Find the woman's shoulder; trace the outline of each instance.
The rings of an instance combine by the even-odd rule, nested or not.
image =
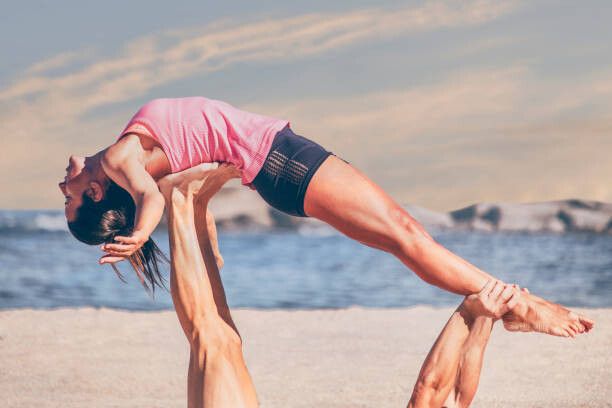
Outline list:
[[[115,165],[126,160],[131,156],[136,153],[142,148],[139,135],[135,133],[126,133],[118,140],[104,151],[102,159],[107,165]]]

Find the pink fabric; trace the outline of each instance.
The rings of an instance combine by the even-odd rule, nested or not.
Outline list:
[[[128,133],[143,133],[143,127],[147,130],[147,134],[159,142],[167,155],[173,172],[177,172],[205,162],[224,162],[233,164],[240,170],[243,184],[250,185],[262,166],[271,147],[273,139],[277,132],[284,128],[290,122],[239,110],[224,102],[197,97],[174,99],[156,99],[146,104],[135,114],[121,134],[120,138]]]

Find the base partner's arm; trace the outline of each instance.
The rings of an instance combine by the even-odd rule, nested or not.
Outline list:
[[[470,332],[462,348],[455,382],[443,406],[450,408],[456,407],[461,408],[468,407],[473,399],[477,390],[485,351],[486,349],[495,320],[484,316],[480,316],[475,318],[470,328]]]
[[[515,287],[498,282],[489,281],[479,293],[466,297],[451,317],[433,345],[421,369],[407,408],[467,407],[473,398],[477,388],[482,359],[494,320],[501,316],[488,317],[504,303],[511,308],[515,306],[519,297],[519,292]]]
[[[178,317],[190,345],[190,360],[188,376],[188,408],[212,407],[221,408],[257,407],[257,400],[253,383],[243,361],[241,339],[230,315],[220,277],[215,255],[211,245],[216,245],[216,233],[209,234],[208,226],[215,222],[206,214],[208,201],[226,181],[235,176],[236,172],[233,168],[202,165],[161,179],[159,185],[166,202],[171,260],[171,293]]]

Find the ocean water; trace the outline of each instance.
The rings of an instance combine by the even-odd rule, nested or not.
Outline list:
[[[417,305],[447,306],[457,304],[460,298],[425,283],[391,255],[363,246],[327,228],[318,229],[256,231],[219,230],[220,247],[226,263],[221,273],[230,307],[298,309],[362,307],[401,307]],[[97,248],[78,243],[66,230],[63,215],[56,212],[22,212],[0,211],[0,309],[25,308],[53,308],[69,306],[90,306],[137,310],[172,309],[172,301],[167,291],[157,290],[154,299],[147,295],[127,265],[119,265],[129,283],[123,284],[108,265],[101,266],[96,262],[103,253]],[[488,233],[464,231],[434,231],[433,235],[441,244],[488,272],[508,282],[514,282],[549,300],[568,306],[612,307],[612,235],[583,234],[562,234]],[[160,230],[153,235],[159,246],[168,253],[167,232]]]

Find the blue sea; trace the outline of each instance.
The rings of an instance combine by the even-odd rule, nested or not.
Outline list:
[[[403,307],[417,305],[447,306],[457,304],[461,298],[424,283],[392,255],[363,246],[341,235],[330,228],[307,229],[246,230],[219,230],[219,243],[226,263],[221,272],[230,307],[266,309],[305,309],[361,307]],[[62,213],[51,211],[0,211],[0,309],[89,306],[136,310],[160,310],[173,308],[168,291],[157,290],[153,299],[147,295],[127,265],[119,265],[129,283],[122,283],[108,265],[100,266],[97,262],[102,253],[97,247],[90,247],[76,241],[66,230]],[[508,282],[516,283],[547,299],[569,306],[594,307],[612,307],[612,236],[584,233],[547,234],[523,233],[491,233],[446,230],[432,232],[438,242],[488,272]],[[167,232],[162,229],[154,232],[154,240],[168,254]]]

